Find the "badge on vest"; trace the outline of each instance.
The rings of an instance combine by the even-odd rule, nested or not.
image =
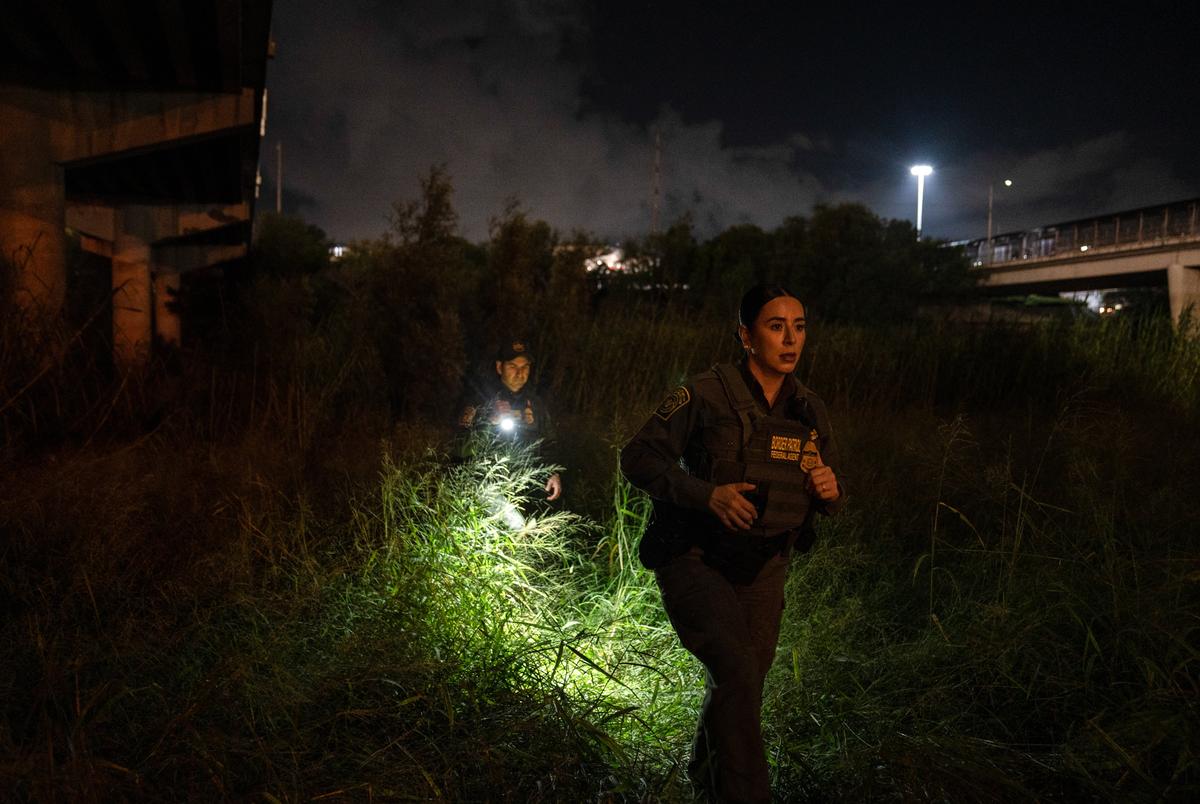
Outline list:
[[[686,387],[679,387],[666,398],[655,411],[655,415],[666,422],[672,415],[690,402],[690,394]]]
[[[816,430],[812,429],[806,442],[803,447],[800,463],[801,469],[806,472],[810,471],[822,462],[818,447],[819,436]]]
[[[770,442],[770,456],[772,460],[798,462],[802,471],[808,472],[819,464],[821,460],[818,445],[819,435],[814,428],[805,439],[790,436],[772,435]]]

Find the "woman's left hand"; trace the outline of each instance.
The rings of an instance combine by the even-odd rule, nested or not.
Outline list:
[[[826,502],[833,502],[840,496],[840,492],[835,474],[831,468],[821,463],[818,458],[818,464],[811,469],[808,476],[809,493]]]

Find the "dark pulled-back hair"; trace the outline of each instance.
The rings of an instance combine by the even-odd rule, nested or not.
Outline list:
[[[784,297],[798,298],[796,295],[781,285],[774,283],[762,283],[752,287],[743,294],[739,307],[738,314],[738,324],[749,328],[753,325],[764,306],[775,298]]]

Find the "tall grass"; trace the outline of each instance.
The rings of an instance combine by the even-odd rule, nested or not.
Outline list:
[[[859,495],[848,517],[830,523],[814,555],[798,565],[789,590],[789,609],[772,696],[785,785],[852,800],[895,795],[921,800],[996,801],[1031,798],[1155,801],[1186,798],[1197,789],[1200,737],[1196,717],[1200,596],[1190,578],[1199,568],[1195,501],[1200,455],[1170,447],[1187,412],[1141,418],[1122,411],[1094,388],[1036,416],[1011,415],[1011,390],[997,399],[1004,404],[944,420],[906,410],[882,427],[845,417],[846,472]]]
[[[584,415],[591,421],[610,422],[618,418],[624,425],[631,408],[652,406],[667,390],[682,383],[691,374],[733,354],[733,326],[716,324],[701,312],[665,307],[635,297],[626,305],[608,307],[588,326],[576,326],[566,342],[538,344],[539,363],[538,370],[541,382],[565,410]]]
[[[423,600],[423,638],[435,640],[427,648],[437,655],[452,651],[463,674],[496,680],[502,688],[536,688],[555,701],[556,710],[577,736],[600,748],[617,770],[617,789],[642,795],[661,783],[666,753],[690,727],[690,705],[698,668],[675,643],[658,607],[656,592],[634,557],[636,537],[644,526],[648,508],[620,480],[615,484],[614,517],[605,530],[569,513],[547,510],[529,496],[550,467],[539,466],[527,449],[501,448],[447,471],[436,461],[431,470],[438,478],[431,487],[429,475],[415,486],[409,470],[385,465],[383,509],[396,554],[388,559],[386,573],[404,573],[388,582]],[[587,540],[594,546],[589,552],[570,548]],[[512,517],[514,509],[525,509],[527,518]]]
[[[881,330],[856,326],[816,327],[800,373],[829,399],[848,406],[893,407],[926,404],[952,409],[982,409],[1010,403],[1052,405],[1064,396],[1087,392],[1134,405],[1162,405],[1174,412],[1194,411],[1200,403],[1200,347],[1194,334],[1174,328],[1168,320],[1106,319],[1096,322],[1081,320],[1021,329],[1002,325],[970,328],[927,322]]]
[[[476,801],[689,800],[680,770],[701,690],[700,666],[678,646],[635,551],[649,508],[615,473],[616,449],[665,392],[689,374],[729,355],[727,324],[651,308],[602,310],[565,343],[539,345],[541,379],[561,413],[569,511],[542,503],[537,480],[548,471],[531,451],[485,447],[461,463],[447,457],[448,431],[428,419],[387,423],[373,355],[338,318],[291,334],[263,355],[186,382],[185,402],[138,438],[82,440],[0,465],[0,605],[0,783],[19,800],[397,798]],[[1025,331],[813,325],[802,378],[832,404],[851,501],[845,514],[821,524],[817,548],[793,562],[778,659],[767,684],[766,725],[777,794],[785,800],[1184,800],[1200,785],[1198,533],[1200,457],[1186,438],[1197,427],[1199,344],[1167,327],[1109,322]],[[13,433],[31,433],[26,420],[10,419]]]
[[[528,451],[490,451],[456,466],[436,452],[400,455],[385,446],[377,485],[355,489],[338,517],[320,517],[306,502],[264,482],[271,466],[245,464],[244,476],[211,477],[203,496],[186,487],[198,459],[234,467],[262,448],[248,443],[224,456],[173,455],[178,475],[145,472],[140,465],[161,460],[163,447],[144,442],[123,455],[100,455],[36,477],[0,510],[10,534],[6,558],[5,690],[0,777],[20,798],[106,800],[117,798],[367,795],[481,800],[581,800],[619,789],[644,793],[665,783],[663,744],[675,744],[690,685],[678,681],[696,670],[644,610],[653,600],[627,560],[632,527],[618,537],[624,561],[611,562],[567,549],[599,529],[566,512],[541,511],[530,498],[534,475],[545,475]],[[608,556],[613,544],[590,537],[599,556]],[[529,515],[519,524],[510,515],[523,507]]]

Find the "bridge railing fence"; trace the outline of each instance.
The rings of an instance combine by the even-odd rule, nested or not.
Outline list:
[[[986,241],[972,241],[966,245],[967,255],[975,265],[993,264],[1032,259],[1064,258],[1097,249],[1154,246],[1166,240],[1200,238],[1200,202],[1193,201],[1164,206],[1160,208],[1100,217],[1090,220],[995,236],[989,245]]]

